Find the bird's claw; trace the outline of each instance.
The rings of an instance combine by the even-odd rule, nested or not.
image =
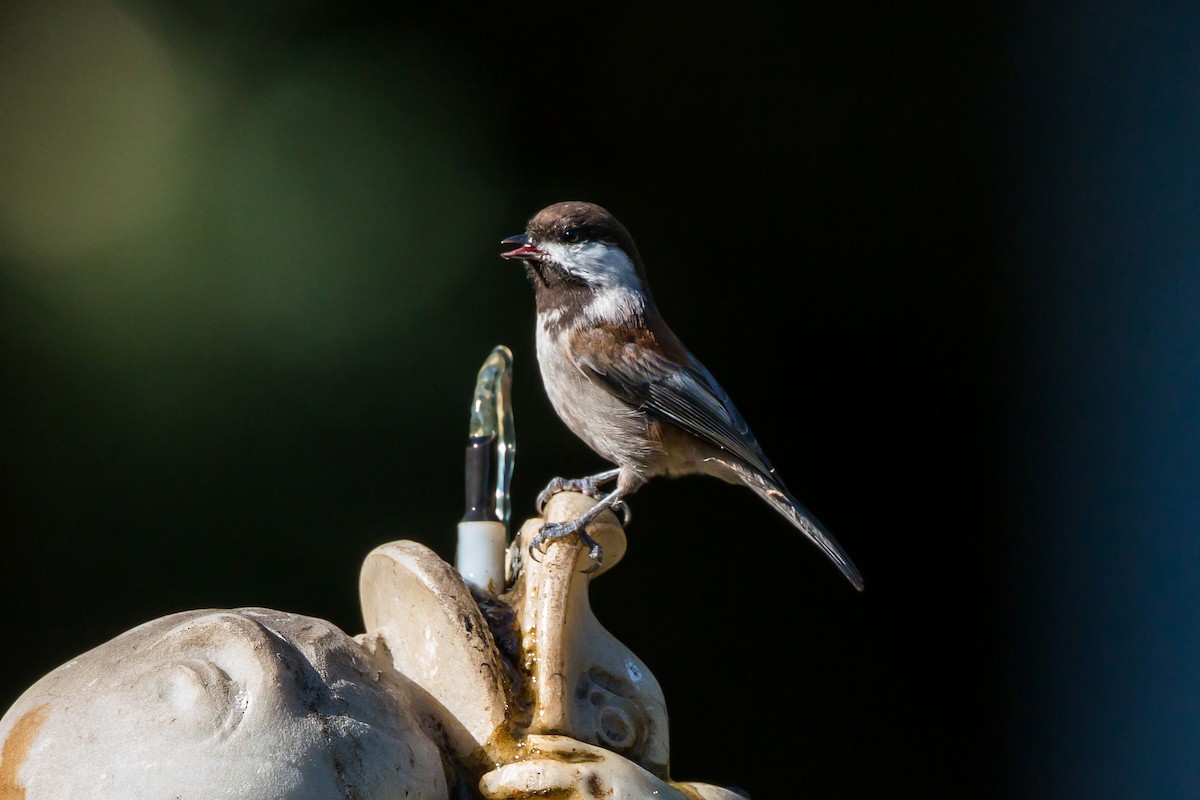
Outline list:
[[[597,500],[602,500],[605,496],[604,492],[599,489],[600,482],[593,477],[589,477],[578,479],[567,479],[559,477],[552,479],[548,485],[540,492],[536,500],[536,510],[539,515],[544,515],[545,507],[549,500],[553,495],[563,491],[573,491],[578,492]],[[620,512],[623,525],[627,527],[632,518],[632,510],[626,501],[620,500],[612,504],[612,510]]]
[[[578,492],[598,500],[602,499],[604,494],[599,488],[599,483],[594,478],[588,477],[577,479],[568,479],[557,477],[550,481],[546,487],[539,494],[536,501],[537,511],[539,515],[543,514],[546,504],[553,495],[563,491],[571,491]]]
[[[577,519],[566,522],[547,522],[540,527],[538,533],[530,540],[529,549],[530,557],[540,563],[540,559],[537,554],[545,555],[549,544],[568,537],[576,533],[582,544],[587,547],[591,565],[582,571],[586,573],[593,572],[601,566],[603,555],[603,548],[595,539],[588,535]]]

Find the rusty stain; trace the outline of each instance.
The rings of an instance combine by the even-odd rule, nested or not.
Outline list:
[[[27,756],[35,737],[48,716],[49,706],[44,704],[30,709],[17,720],[10,731],[0,751],[0,800],[26,800],[26,788],[18,782],[18,773]]]

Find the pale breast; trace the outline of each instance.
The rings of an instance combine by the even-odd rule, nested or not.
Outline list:
[[[566,330],[553,330],[553,326],[539,324],[537,332],[537,356],[546,392],[553,408],[570,430],[606,460],[621,466],[638,466],[640,471],[655,471],[652,466],[664,456],[661,447],[647,437],[646,416],[635,407],[616,397],[602,385],[585,375],[567,358],[564,337],[568,335]]]

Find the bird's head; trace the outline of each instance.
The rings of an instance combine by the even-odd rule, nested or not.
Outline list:
[[[501,240],[504,245],[516,245],[515,249],[502,253],[502,258],[522,260],[540,295],[543,289],[581,289],[596,292],[646,292],[640,257],[632,238],[623,225],[605,209],[595,204],[577,201],[565,201],[546,207],[531,218],[524,233]]]

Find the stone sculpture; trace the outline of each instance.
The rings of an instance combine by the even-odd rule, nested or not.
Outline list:
[[[28,689],[0,720],[0,800],[166,800],[170,798],[421,800],[478,797],[494,800],[539,797],[733,800],[743,795],[723,787],[674,781],[669,775],[668,707],[650,668],[605,630],[589,608],[588,583],[616,565],[625,549],[625,535],[612,513],[604,513],[590,529],[606,550],[604,568],[589,575],[587,555],[575,540],[557,543],[537,562],[524,549],[543,518],[528,521],[509,549],[511,585],[495,598],[472,591],[454,568],[418,542],[402,541],[381,545],[366,558],[359,585],[366,632],[354,637],[319,619],[264,608],[208,609],[177,613],[143,624],[53,670]],[[544,519],[573,519],[595,500],[565,492],[550,499]]]
[[[333,800],[415,800],[557,798],[732,800],[745,795],[709,784],[676,782],[669,775],[668,714],[662,690],[648,667],[600,624],[589,607],[589,582],[618,564],[626,549],[625,533],[609,510],[587,527],[606,555],[596,571],[578,537],[556,542],[535,560],[528,545],[543,523],[576,519],[597,502],[581,494],[560,493],[506,545],[514,439],[509,396],[511,353],[498,345],[478,373],[467,448],[467,503],[454,567],[417,541],[386,543],[368,554],[360,575],[360,592],[365,632],[353,637],[325,620],[264,608],[204,609],[173,614],[140,625],[53,670],[28,689],[0,719],[0,800]]]

